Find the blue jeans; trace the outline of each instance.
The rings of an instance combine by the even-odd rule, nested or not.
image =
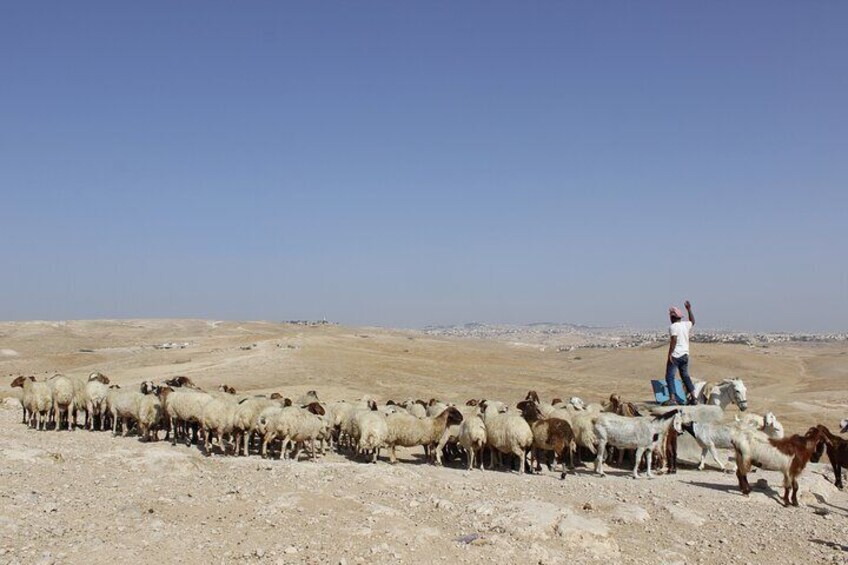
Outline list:
[[[674,385],[675,372],[679,370],[682,382],[686,391],[694,396],[694,386],[690,377],[688,368],[689,358],[688,354],[677,358],[672,358],[672,363],[668,363],[666,373],[666,382],[669,392],[669,396],[671,400],[675,400]]]

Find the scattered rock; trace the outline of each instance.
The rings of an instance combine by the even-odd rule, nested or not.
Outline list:
[[[628,524],[639,523],[647,521],[650,517],[649,513],[641,506],[629,504],[618,504],[613,509],[611,513],[613,523],[614,522]]]

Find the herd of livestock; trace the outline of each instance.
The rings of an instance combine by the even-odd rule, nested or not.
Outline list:
[[[848,441],[819,424],[802,434],[787,436],[774,414],[756,415],[747,412],[746,388],[740,379],[729,379],[701,389],[702,405],[641,408],[613,394],[605,404],[587,404],[577,397],[544,401],[532,390],[521,401],[512,404],[488,399],[473,399],[457,404],[433,399],[378,402],[368,397],[353,401],[323,402],[314,390],[293,401],[280,394],[262,395],[240,394],[226,384],[213,391],[202,391],[187,377],[176,377],[157,383],[146,381],[131,389],[110,383],[107,376],[95,371],[86,377],[57,375],[41,382],[33,377],[17,377],[11,385],[22,389],[23,422],[36,429],[75,429],[83,412],[85,429],[106,430],[127,435],[132,429],[145,441],[157,441],[162,431],[166,441],[197,444],[208,456],[216,450],[224,454],[297,458],[303,450],[313,459],[331,448],[375,463],[382,449],[388,449],[390,462],[396,463],[396,447],[423,447],[424,456],[434,464],[464,456],[467,467],[483,469],[487,452],[489,469],[517,464],[519,473],[524,473],[528,458],[532,472],[558,462],[562,478],[585,458],[594,460],[595,472],[603,477],[605,463],[632,459],[632,474],[637,479],[643,466],[650,478],[654,466],[676,473],[678,435],[688,432],[702,449],[699,469],[703,469],[708,453],[724,471],[717,449],[733,449],[740,490],[747,495],[751,489],[746,476],[753,466],[783,473],[784,503],[797,505],[798,478],[809,461],[817,462],[826,451],[833,468],[837,488],[842,488],[842,466],[848,466]],[[731,402],[744,411],[732,421],[725,421],[724,410]],[[848,419],[841,422],[841,433],[848,433]]]

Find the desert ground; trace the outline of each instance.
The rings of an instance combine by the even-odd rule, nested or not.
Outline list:
[[[292,398],[314,388],[323,400],[355,399],[367,394],[378,399],[437,398],[459,402],[478,397],[517,402],[532,388],[543,398],[579,396],[588,402],[601,402],[614,392],[635,402],[652,400],[649,380],[662,374],[666,346],[561,351],[500,341],[431,336],[422,332],[323,325],[187,320],[135,320],[127,321],[24,322],[0,324],[0,454],[0,563],[112,563],[125,559],[137,562],[227,563],[235,561],[281,563],[507,562],[524,563],[610,562],[619,563],[848,563],[848,494],[836,490],[828,460],[809,465],[801,481],[801,508],[782,508],[780,475],[760,470],[750,478],[758,484],[748,499],[738,492],[735,475],[684,466],[678,474],[633,480],[626,469],[612,469],[601,479],[585,466],[561,481],[555,472],[520,476],[509,471],[466,471],[460,463],[437,468],[425,462],[421,449],[402,450],[399,464],[365,464],[333,452],[314,462],[203,455],[196,447],[141,442],[134,436],[113,438],[109,432],[37,432],[23,425],[12,379],[19,375],[86,374],[97,369],[121,385],[185,374],[209,390],[225,382],[241,391],[280,392]],[[848,417],[848,342],[768,345],[693,344],[692,376],[712,381],[734,375],[745,380],[751,412],[773,411],[791,434],[822,422],[835,432],[840,419]]]

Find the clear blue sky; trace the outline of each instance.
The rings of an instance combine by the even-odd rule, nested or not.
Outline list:
[[[183,317],[250,319],[328,318],[346,323],[416,327],[435,323],[555,321],[661,327],[668,304],[691,297],[702,326],[745,329],[824,330],[848,328],[848,3],[835,1],[666,2],[619,2],[320,2],[4,2],[0,14],[0,319]]]

